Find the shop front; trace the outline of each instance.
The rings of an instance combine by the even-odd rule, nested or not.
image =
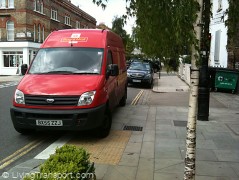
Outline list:
[[[31,61],[34,57],[41,44],[37,43],[25,42],[1,42],[0,45],[0,75],[20,75],[21,71],[20,73],[21,66],[22,64],[26,64],[29,65]]]

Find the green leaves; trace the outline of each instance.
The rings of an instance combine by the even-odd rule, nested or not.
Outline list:
[[[127,16],[135,16],[137,25],[136,29],[134,33],[134,38],[144,54],[153,57],[153,56],[160,57],[172,58],[174,59],[185,53],[190,53],[192,45],[196,45],[198,51],[198,42],[196,38],[193,24],[195,23],[200,6],[196,0],[126,0],[127,4],[126,11],[127,9],[127,14],[123,16],[126,21]],[[98,0],[98,2],[103,2],[100,0]]]
[[[237,0],[228,0],[229,4],[229,8],[226,12],[226,15],[228,15],[228,18],[225,23],[228,28],[228,38],[233,41],[235,41],[238,30],[239,20],[238,12],[239,6],[239,1]],[[236,43],[238,43],[239,46],[239,42]],[[235,43],[237,42],[235,42],[233,42]]]
[[[67,180],[80,179],[81,175],[84,175],[87,171],[91,165],[89,159],[89,153],[87,153],[85,149],[76,147],[77,146],[69,145],[64,145],[63,147],[59,148],[57,148],[55,154],[51,155],[44,163],[40,168],[40,172],[39,173],[31,174],[28,176],[24,177],[24,180],[28,180],[32,179],[37,180],[41,180],[45,179],[52,180],[65,179]],[[94,168],[89,172],[87,173],[94,173]]]
[[[175,57],[179,55],[184,53],[185,49],[184,47],[194,43],[195,41],[195,37],[193,24],[196,19],[196,14],[198,10],[198,5],[196,1],[192,0],[183,0],[185,1],[178,0],[174,0],[170,1],[166,0],[153,0],[149,1],[141,0],[137,0],[135,6],[136,4],[136,11],[137,25],[139,26],[139,30],[136,34],[143,51],[147,54],[160,54],[166,57]]]

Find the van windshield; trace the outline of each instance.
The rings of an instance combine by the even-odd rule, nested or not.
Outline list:
[[[100,74],[101,72],[101,68],[103,56],[103,49],[101,48],[48,48],[46,49],[40,49],[35,57],[29,70],[29,74]]]

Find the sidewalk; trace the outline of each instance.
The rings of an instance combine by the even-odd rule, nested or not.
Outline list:
[[[168,75],[163,72],[159,80],[156,77],[151,98],[159,101],[164,98],[168,98],[167,105],[165,101],[154,105],[131,105],[121,108],[117,108],[113,115],[113,121],[111,134],[106,138],[101,140],[92,138],[87,139],[76,135],[66,143],[85,147],[91,154],[91,160],[95,162],[96,176],[98,180],[164,180],[183,179],[185,151],[186,127],[188,112],[188,103],[184,99],[188,97],[188,86],[180,79],[175,75]],[[221,93],[211,93],[210,100],[210,106],[209,121],[197,121],[197,139],[196,162],[196,180],[239,180],[239,106],[237,107],[239,103],[238,95],[229,95]],[[39,171],[39,165],[44,161],[43,152],[33,159],[18,165],[9,171],[9,180],[13,173],[23,173]],[[233,107],[225,105],[233,99],[235,101]],[[122,130],[126,127],[136,127],[130,131]],[[1,180],[5,178],[0,177]]]
[[[17,81],[22,80],[20,79],[24,76],[16,75],[8,76],[4,76],[0,75],[0,83],[4,82]]]

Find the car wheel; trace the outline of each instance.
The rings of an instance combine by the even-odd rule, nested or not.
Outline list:
[[[149,88],[152,88],[153,82],[153,80],[151,80],[148,85]]]
[[[124,106],[126,105],[127,95],[127,87],[126,87],[124,96],[122,98],[119,103],[119,105],[123,107]]]
[[[97,136],[100,138],[104,138],[108,136],[110,131],[112,122],[112,118],[111,113],[109,109],[107,109],[104,115],[104,119],[102,125],[98,128],[97,132]]]

